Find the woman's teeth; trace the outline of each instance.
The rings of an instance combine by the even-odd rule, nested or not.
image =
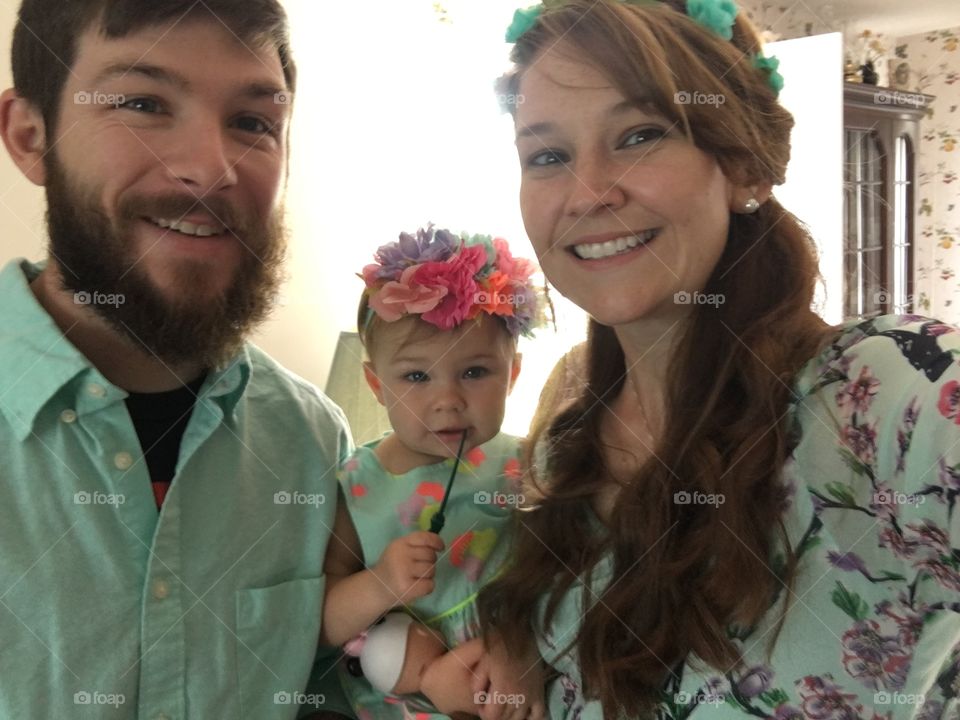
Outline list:
[[[200,224],[195,224],[183,221],[173,221],[165,219],[151,219],[153,223],[163,228],[173,230],[188,235],[200,237],[207,237],[223,233],[227,229],[223,226],[216,227]]]
[[[656,235],[656,230],[648,230],[641,233],[612,240],[601,243],[586,243],[573,246],[574,253],[581,259],[600,259],[623,253],[636,247],[647,243]]]

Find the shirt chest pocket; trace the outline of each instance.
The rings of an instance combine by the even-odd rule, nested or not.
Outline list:
[[[325,577],[294,580],[263,588],[238,590],[237,595],[237,661],[238,681],[241,703],[241,718],[263,720],[295,718],[302,703],[311,701],[304,694],[318,645]]]

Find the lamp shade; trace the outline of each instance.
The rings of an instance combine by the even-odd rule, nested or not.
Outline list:
[[[364,350],[357,332],[340,332],[325,390],[326,394],[344,411],[352,431],[354,442],[359,445],[380,438],[391,429],[386,411],[379,403],[366,382],[363,371]]]

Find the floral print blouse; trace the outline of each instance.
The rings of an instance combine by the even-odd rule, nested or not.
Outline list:
[[[795,380],[792,408],[792,452],[783,470],[791,496],[785,519],[790,540],[800,559],[787,617],[770,655],[766,650],[783,606],[778,601],[759,626],[734,637],[746,662],[741,669],[722,672],[689,657],[664,689],[658,720],[719,720],[752,718],[838,720],[960,718],[960,528],[955,510],[960,487],[960,333],[953,327],[921,318],[888,316],[845,326],[831,346],[807,364]],[[599,702],[584,699],[576,659],[568,649],[582,615],[580,588],[571,590],[554,622],[539,638],[541,654],[561,675],[547,691],[551,718],[603,718]],[[601,568],[595,588],[607,584]]]

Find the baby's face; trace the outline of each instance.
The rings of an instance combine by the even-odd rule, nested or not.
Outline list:
[[[515,344],[498,319],[484,314],[478,322],[468,321],[455,331],[422,331],[418,328],[403,342],[391,342],[395,337],[378,338],[368,369],[376,375],[376,383],[370,383],[379,400],[385,407],[397,438],[409,457],[404,465],[412,467],[434,463],[456,455],[462,436],[466,431],[465,452],[488,441],[498,433],[504,417],[506,398],[519,371],[519,357],[516,353]]]
[[[396,694],[407,694],[419,692],[421,688],[422,678],[426,670],[435,660],[446,652],[446,648],[442,639],[438,634],[415,622],[409,626],[405,658],[401,675],[393,689]]]

